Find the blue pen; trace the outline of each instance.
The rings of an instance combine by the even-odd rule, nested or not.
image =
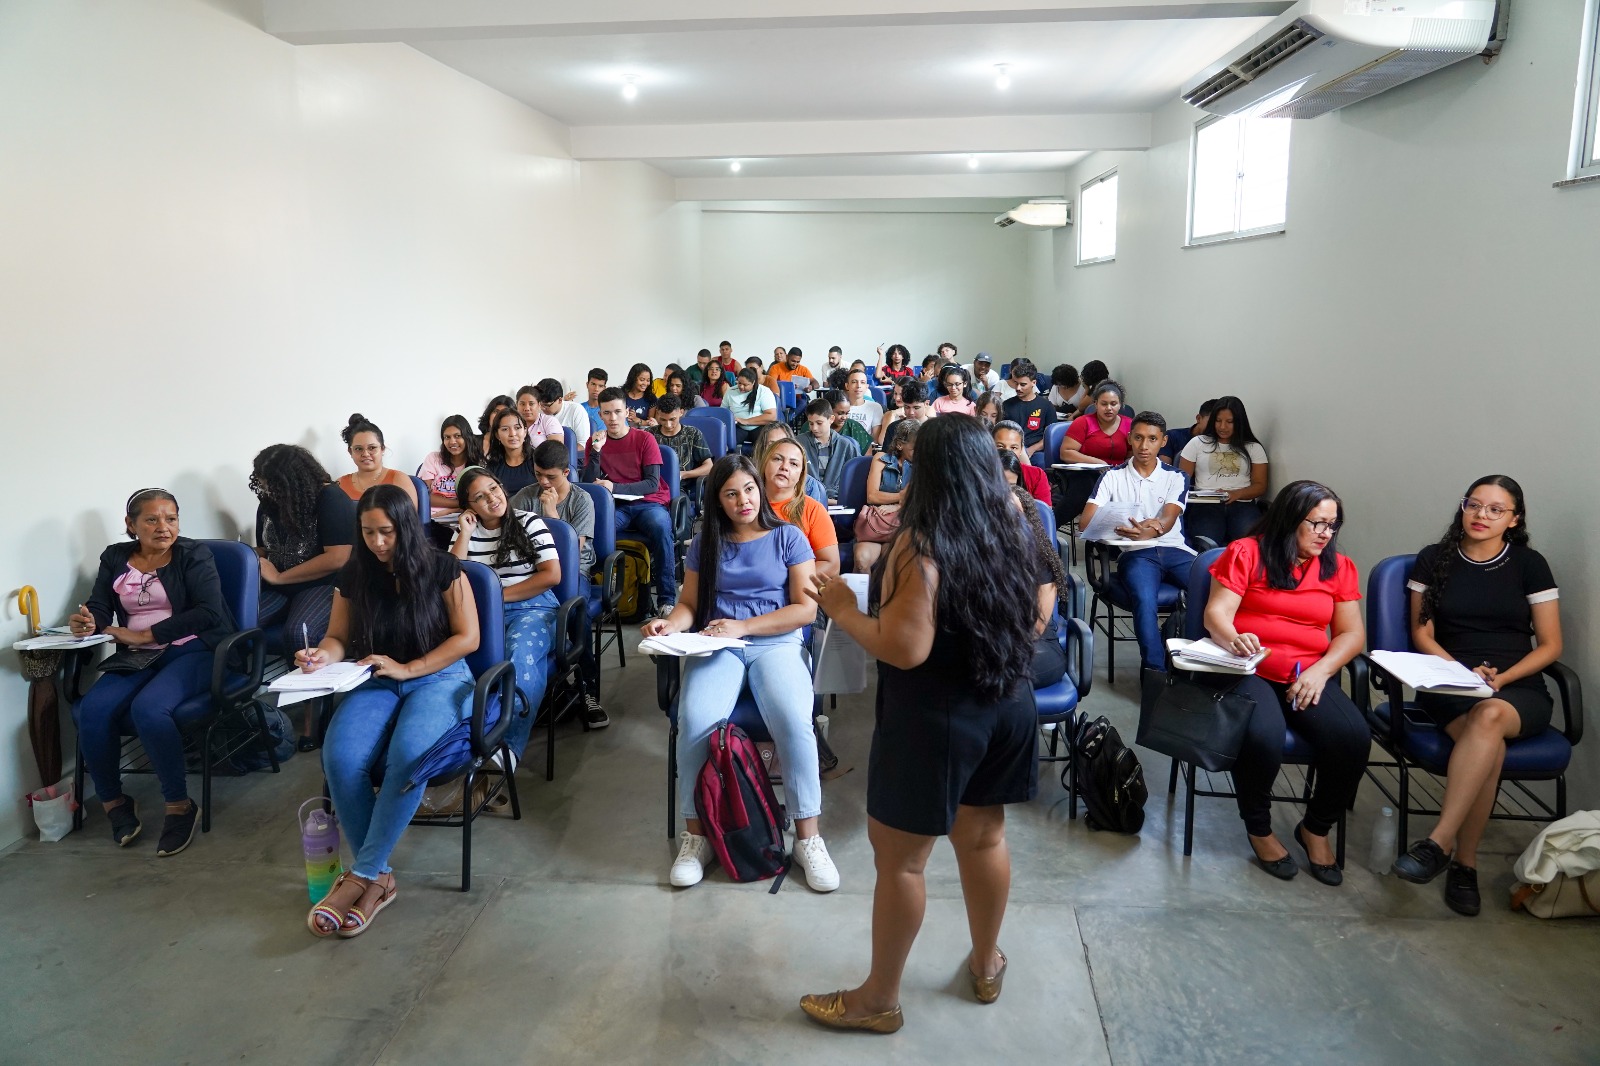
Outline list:
[[[1297,682],[1300,678],[1302,670],[1300,661],[1294,662],[1293,680]],[[1299,710],[1299,700],[1297,696],[1292,702],[1292,709]]]
[[[308,627],[306,623],[302,623],[302,630],[303,646],[305,653],[305,667],[310,667],[312,651],[309,640]]]

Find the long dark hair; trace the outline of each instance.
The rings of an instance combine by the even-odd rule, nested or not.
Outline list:
[[[1419,621],[1425,623],[1436,617],[1442,598],[1443,590],[1458,562],[1459,549],[1465,535],[1464,513],[1459,503],[1451,522],[1444,535],[1437,543],[1427,589],[1423,595]],[[1496,474],[1481,477],[1472,483],[1463,495],[1462,500],[1469,499],[1477,489],[1486,485],[1501,488],[1513,497],[1514,507],[1513,513],[1519,520],[1517,524],[1508,528],[1503,536],[1507,544],[1527,545],[1530,541],[1526,513],[1525,497],[1521,485],[1509,476]]]
[[[480,466],[473,466],[464,471],[457,481],[456,502],[463,511],[470,509],[469,501],[473,493],[473,487],[477,482],[486,479],[499,486],[507,499],[507,511],[502,519],[499,538],[491,565],[497,568],[518,559],[525,560],[537,565],[539,561],[539,552],[521,522],[517,517],[518,512],[510,505],[510,494],[505,493],[504,485],[494,474]]]
[[[1105,363],[1100,360],[1091,360],[1084,364],[1079,374],[1079,380],[1086,393],[1092,394],[1095,387],[1109,377],[1109,371]]]
[[[1030,674],[1037,609],[1036,572],[1028,566],[993,566],[993,559],[1026,560],[1035,549],[1022,521],[996,521],[995,516],[1011,513],[1013,507],[992,438],[975,417],[952,413],[925,422],[917,432],[917,447],[922,458],[903,498],[898,531],[871,574],[871,599],[880,600],[884,572],[898,542],[906,541],[896,571],[896,593],[905,586],[905,574],[920,556],[938,568],[937,624],[945,633],[959,634],[967,654],[949,665],[966,676],[963,680],[983,702],[999,702]]]
[[[1053,533],[1047,530],[1038,510],[1038,503],[1020,482],[1010,490],[1021,505],[1025,520],[1036,546],[1038,556],[1050,574],[1057,590],[1057,601],[1070,609],[1068,580],[1058,552],[1054,545]],[[1020,464],[1014,452],[998,453],[1003,467],[1007,458]]]
[[[955,364],[948,364],[939,372],[938,383],[940,396],[948,396],[946,385],[947,379],[952,376],[959,376],[962,386],[960,396],[967,398],[971,383],[970,377],[965,369]]]
[[[520,414],[512,407],[497,413],[491,420],[486,458],[490,464],[505,464],[507,460],[506,450],[498,437],[498,430],[502,422],[508,418],[515,418],[522,422]],[[522,447],[524,464],[530,463],[532,449],[529,447],[526,436]]]
[[[1315,481],[1303,480],[1291,483],[1278,493],[1251,533],[1259,540],[1262,569],[1271,588],[1291,591],[1299,586],[1293,574],[1298,558],[1297,541],[1298,527],[1318,504],[1331,499],[1337,506],[1336,522],[1342,527],[1344,516],[1342,501],[1332,489]],[[1322,580],[1331,580],[1337,569],[1337,547],[1338,533],[1336,529],[1319,557],[1319,573]]]
[[[713,396],[720,401],[729,388],[729,384],[727,372],[719,360],[714,358],[706,367],[705,374],[699,391],[701,396],[709,401]],[[711,366],[716,366],[717,370],[714,379],[711,372]]]
[[[292,536],[314,528],[317,520],[317,499],[322,488],[332,483],[332,477],[314,456],[302,446],[287,444],[274,444],[260,451],[254,458],[249,487],[261,500],[286,533]]]
[[[757,408],[757,403],[761,386],[759,373],[751,367],[744,367],[738,372],[737,377],[750,381],[752,385],[746,395],[745,404],[748,412],[755,413]]]
[[[478,429],[480,434],[487,436],[491,435],[491,422],[496,408],[514,408],[515,404],[514,400],[510,395],[501,394],[495,396],[488,401],[478,421]]]
[[[630,369],[625,380],[624,391],[630,399],[638,377],[641,373],[650,375],[652,381],[647,381],[641,393],[641,397],[649,394],[653,385],[654,371],[645,363],[635,363]]]
[[[1216,452],[1223,444],[1217,439],[1212,428],[1217,415],[1227,410],[1233,417],[1233,434],[1227,445],[1243,457],[1246,472],[1250,471],[1251,463],[1246,445],[1261,443],[1253,433],[1244,405],[1238,397],[1229,395],[1210,401],[1211,407],[1200,437],[1208,452]]]
[[[384,648],[432,649],[449,631],[448,615],[435,583],[438,575],[437,553],[422,530],[417,506],[395,485],[378,485],[364,491],[357,505],[357,534],[340,584],[350,602],[350,636],[353,650],[371,653]],[[371,552],[360,532],[360,516],[376,509],[383,512],[395,529],[396,540],[389,568]]]
[[[731,546],[727,540],[733,530],[733,522],[728,516],[720,498],[720,492],[728,480],[737,473],[747,473],[756,485],[760,500],[756,521],[759,528],[766,530],[776,529],[782,522],[773,511],[767,498],[762,477],[751,459],[737,452],[731,452],[718,459],[706,479],[705,499],[705,516],[699,536],[699,548],[696,560],[698,575],[698,593],[693,625],[694,630],[703,630],[711,619],[714,608],[720,562]]]
[[[447,429],[454,428],[461,434],[464,444],[461,466],[465,467],[481,465],[484,460],[478,436],[465,416],[457,414],[445,418],[440,427],[440,444],[439,453],[441,461],[445,466],[455,469],[449,452],[445,449],[443,441],[444,434]]]

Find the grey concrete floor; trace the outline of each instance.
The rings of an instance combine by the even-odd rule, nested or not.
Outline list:
[[[855,984],[867,966],[873,869],[864,826],[865,763],[871,725],[870,689],[832,712],[832,743],[851,772],[824,785],[823,831],[844,878],[839,892],[823,897],[792,878],[776,897],[713,872],[700,887],[677,892],[666,885],[673,849],[665,828],[665,734],[648,661],[633,655],[621,671],[612,652],[603,679],[612,728],[589,735],[562,729],[553,784],[530,764],[518,774],[525,818],[479,821],[472,892],[458,892],[459,832],[412,829],[394,856],[402,895],[359,940],[315,941],[303,925],[308,906],[294,810],[321,787],[316,757],[296,756],[280,774],[217,780],[214,829],[177,858],[155,859],[152,832],[127,851],[111,845],[101,813],[60,844],[19,843],[0,858],[0,961],[8,986],[0,1016],[0,1063],[211,1063],[832,1062],[1293,1063],[1600,1063],[1600,921],[1543,923],[1506,910],[1511,863],[1535,828],[1496,824],[1482,863],[1484,915],[1464,920],[1443,907],[1440,884],[1419,888],[1363,870],[1376,791],[1367,783],[1352,822],[1346,885],[1330,890],[1304,875],[1281,884],[1253,867],[1231,800],[1199,799],[1193,858],[1181,855],[1182,790],[1168,803],[1165,758],[1141,752],[1153,797],[1139,838],[1093,833],[1070,819],[1057,773],[1045,768],[1037,800],[1007,810],[1015,880],[1002,943],[1012,962],[999,1004],[978,1006],[962,978],[967,936],[953,854],[941,844],[928,870],[928,914],[903,987],[906,1027],[893,1037],[823,1032],[800,1015],[798,996]],[[1132,678],[1105,683],[1103,648],[1088,706],[1133,733]],[[148,811],[160,811],[153,779],[134,778],[130,789]],[[1298,812],[1280,804],[1276,827],[1285,840]]]

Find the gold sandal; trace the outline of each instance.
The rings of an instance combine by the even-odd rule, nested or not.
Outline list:
[[[803,996],[800,1002],[801,1009],[810,1017],[821,1024],[834,1029],[868,1031],[887,1034],[896,1032],[904,1025],[901,1007],[897,1006],[890,1011],[867,1015],[859,1018],[845,1018],[844,991],[828,994],[816,994]]]
[[[990,1004],[996,1001],[999,997],[1008,962],[1004,952],[997,948],[996,953],[1000,958],[1001,966],[992,978],[979,977],[970,967],[970,958],[967,969],[974,993],[979,1003]]]

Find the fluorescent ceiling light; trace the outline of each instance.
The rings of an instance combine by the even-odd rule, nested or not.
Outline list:
[[[1048,228],[1058,228],[1070,224],[1070,202],[1063,200],[1035,200],[1021,204],[995,219],[996,224],[1003,227],[1018,223],[1029,226]]]
[[[979,158],[975,155],[969,155],[967,161],[967,166],[971,169],[976,169],[979,165]]]
[[[742,170],[742,165],[738,160],[734,160],[730,164],[729,170],[734,173],[738,173]]]
[[[624,99],[630,101],[636,98],[638,93],[637,80],[636,76],[630,74],[625,77],[623,86],[621,91]]]
[[[998,90],[1007,90],[1011,85],[1011,80],[1008,71],[1009,64],[1003,63],[995,65],[996,76],[995,85]]]

